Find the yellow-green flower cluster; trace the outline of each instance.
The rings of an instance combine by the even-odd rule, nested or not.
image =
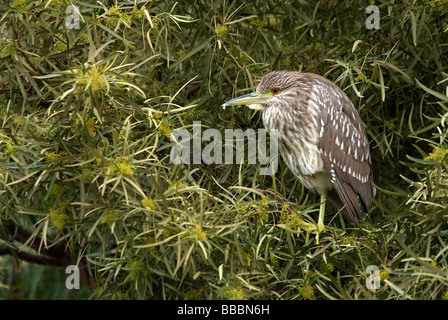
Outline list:
[[[448,150],[438,146],[436,146],[430,154],[424,158],[424,160],[442,162],[442,161],[447,162],[448,160]]]
[[[90,136],[94,136],[96,131],[95,122],[93,118],[89,117],[85,120],[85,127]]]
[[[308,229],[309,227],[308,223],[307,223],[301,219],[298,215],[289,213],[288,210],[288,205],[286,204],[282,206],[282,211],[281,209],[279,223],[287,225],[290,229],[295,230],[299,228],[303,228]]]
[[[88,34],[84,33],[82,33],[79,35],[79,39],[81,40],[81,42],[87,43],[89,40]]]
[[[95,92],[106,87],[106,81],[103,76],[98,70],[95,64],[86,74],[88,78],[90,81],[90,87],[93,93],[94,92]]]
[[[261,210],[265,210],[269,209],[270,202],[271,202],[269,198],[268,197],[263,195],[261,198],[261,199],[259,203],[259,209]]]
[[[278,19],[273,15],[269,15],[267,16],[269,23],[269,25],[273,27],[274,27],[280,24],[280,20]]]
[[[258,202],[257,209],[259,213],[259,217],[263,220],[265,220],[269,217],[269,213],[267,212],[269,208],[270,203],[270,199],[266,196],[263,195],[261,198],[262,199]]]
[[[190,235],[192,235],[196,240],[203,241],[207,239],[207,233],[204,231],[203,231],[201,227],[196,227],[190,230]]]
[[[281,47],[281,51],[286,55],[294,54],[300,50],[298,46],[296,45],[282,45]],[[316,47],[316,44],[315,45]]]
[[[204,110],[194,109],[185,113],[184,117],[183,115],[183,120],[187,123],[192,122],[192,121],[201,119],[204,115],[205,114]]]
[[[244,264],[249,266],[252,265],[255,258],[252,252],[246,249],[242,249],[241,252],[241,260],[243,263]]]
[[[310,280],[311,279],[316,277],[316,271],[315,273],[314,269],[302,268],[302,271],[304,279]]]
[[[152,246],[148,248],[151,254],[156,255],[158,255],[158,250],[157,246]],[[153,237],[151,236],[146,239],[145,244],[149,245],[155,243],[156,241],[157,240]]]
[[[15,145],[12,139],[10,138],[6,138],[4,139],[0,139],[0,142],[4,142],[6,145],[6,149],[4,152],[4,154],[8,155],[8,154],[13,156],[17,156],[18,153],[14,146]]]
[[[107,224],[109,225],[114,222],[117,221],[118,217],[118,211],[114,210],[107,210],[100,219],[100,224]]]
[[[308,283],[304,283],[299,290],[299,293],[302,298],[308,300],[315,300],[315,292],[313,287]]]
[[[180,58],[181,58],[188,52],[184,49],[180,49],[182,50],[178,50],[176,53],[179,59]]]
[[[218,36],[218,37],[223,38],[228,34],[228,27],[224,25],[218,24],[215,31]]]
[[[437,267],[437,260],[435,255],[432,255],[431,258],[431,263],[430,263],[432,266]]]
[[[175,214],[172,214],[172,222],[176,224],[182,223],[181,222],[181,218]]]
[[[384,269],[382,269],[379,273],[380,279],[381,282],[382,280],[382,283],[385,279],[386,280],[390,278],[390,274],[388,270]]]
[[[151,210],[156,210],[157,208],[153,200],[151,199],[145,199],[141,200],[141,203],[144,208],[147,208]]]
[[[142,6],[139,10],[135,4],[132,13],[137,20],[141,21],[143,19],[144,15],[144,11],[146,10],[146,6]]]
[[[143,263],[137,260],[138,259],[134,259],[125,264],[125,268],[133,270],[131,271],[130,278],[131,280],[135,280],[138,276],[144,272],[144,267]]]
[[[358,75],[355,79],[355,81],[368,82],[368,78],[361,70]]]
[[[269,251],[271,263],[273,267],[278,268],[279,266],[279,261],[277,257],[276,258],[275,254],[270,251],[270,253]]]
[[[48,214],[48,217],[50,221],[58,230],[62,230],[65,226],[66,224],[69,220],[69,218],[66,213],[66,208],[68,203],[64,202],[57,207],[51,209]]]
[[[117,26],[119,22],[121,15],[121,13],[119,9],[114,5],[115,6],[110,7],[106,15],[107,15],[106,21],[106,25],[111,26]],[[118,17],[118,19],[115,19],[115,17]]]
[[[127,14],[122,14],[120,18],[120,19],[128,25],[131,25],[132,21],[132,19],[131,15]]]
[[[61,160],[66,154],[63,150],[62,152],[48,152],[45,154],[46,160],[46,161],[50,163],[55,162],[57,162]]]
[[[161,135],[166,136],[164,137],[170,138],[172,131],[171,125],[170,124],[167,120],[163,119],[164,120],[161,120],[157,129],[158,134]]]
[[[151,112],[148,116],[148,120],[151,121],[152,119],[156,120],[160,120],[162,116],[161,113]]]
[[[178,190],[188,186],[188,183],[180,181],[172,181],[168,179],[167,182],[169,184],[166,191]]]
[[[251,203],[239,202],[235,204],[235,208],[237,213],[243,215],[245,215],[249,213],[251,208]]]
[[[113,6],[107,11],[106,16],[108,17],[106,21],[106,24],[112,26],[116,26],[121,22],[123,22],[129,26],[132,24],[132,17],[133,17],[137,20],[141,21],[143,19],[146,8],[147,7],[143,6],[139,9],[135,4],[131,12],[125,12],[119,9],[115,6]],[[117,18],[119,19],[114,19]]]
[[[258,31],[261,31],[267,24],[266,22],[260,19],[256,18],[250,21],[250,25],[251,25],[257,28]]]
[[[88,182],[92,181],[92,180],[94,176],[90,167],[88,166],[83,166],[81,170],[81,178],[83,182]]]
[[[90,87],[92,91],[92,92],[96,92],[108,86],[106,80],[103,75],[98,69],[96,65],[93,65],[87,72],[83,73],[79,70],[76,71],[77,75],[78,75],[77,79],[77,84],[81,86],[87,86],[90,82]]]
[[[133,175],[134,172],[131,165],[126,159],[120,158],[115,158],[113,162],[109,166],[109,173],[124,176],[129,176]]]
[[[143,264],[136,259],[134,259],[130,261],[126,264],[126,268],[135,269],[133,268],[138,268],[143,266]]]
[[[121,14],[121,12],[115,5],[110,8],[109,9],[107,14],[110,16],[120,16]]]
[[[448,300],[448,289],[446,289],[444,293],[442,295],[441,299],[444,300]]]
[[[346,236],[342,238],[341,245],[353,245],[355,244],[355,240],[351,237],[350,236]]]
[[[323,266],[324,270],[325,270],[331,273],[332,272],[333,272],[335,268],[333,264],[329,262],[330,263],[325,263]]]
[[[51,190],[50,194],[56,197],[60,197],[67,189],[68,188],[67,185],[60,183],[55,183],[53,186],[52,190]]]
[[[65,51],[67,50],[67,46],[66,43],[63,42],[64,36],[63,34],[59,33],[57,33],[55,37],[56,42],[57,41],[55,45],[55,50],[58,52]]]
[[[232,287],[224,288],[221,292],[222,297],[229,300],[244,300],[245,298],[244,292],[242,287],[238,286],[239,287]]]
[[[9,56],[13,56],[16,54],[16,50],[14,44],[15,43],[3,43],[5,44],[0,44],[0,58],[3,58]]]
[[[153,29],[157,29],[155,30],[159,29],[160,25],[163,21],[160,21],[162,20],[156,17],[153,17],[152,20],[152,25]]]
[[[27,11],[27,7],[28,1],[26,0],[15,0],[11,5],[11,7],[19,11],[19,13],[23,13]]]
[[[70,1],[68,0],[54,0],[48,5],[53,8],[54,8],[59,11],[60,10],[62,6],[68,6],[70,5]]]
[[[20,127],[24,126],[25,122],[27,122],[23,118],[18,116],[14,116],[13,119],[14,124],[16,127]]]
[[[194,289],[189,289],[185,295],[185,300],[199,300],[201,298],[198,290]]]
[[[426,0],[426,4],[433,8],[434,9],[442,13],[443,14],[448,12],[448,0]]]
[[[396,125],[391,121],[387,123],[387,127],[388,131],[393,131],[396,127]]]
[[[102,162],[102,158],[98,157],[97,158],[96,156],[95,161],[96,166],[100,167],[101,166],[103,161]]]
[[[353,40],[353,36],[350,34],[345,34],[340,37],[339,38],[339,42],[344,45],[352,44]]]

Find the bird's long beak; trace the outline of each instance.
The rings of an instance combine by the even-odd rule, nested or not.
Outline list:
[[[266,99],[272,97],[272,93],[263,93],[253,92],[248,94],[229,100],[222,105],[223,109],[224,109],[228,106],[248,105],[249,106],[254,105],[254,106],[263,104]],[[255,107],[254,107],[254,109],[259,109]]]

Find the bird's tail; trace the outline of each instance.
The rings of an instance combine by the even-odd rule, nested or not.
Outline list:
[[[361,209],[362,210],[355,210],[352,208],[346,208],[343,201],[342,201],[340,196],[337,191],[333,189],[334,190],[328,191],[327,198],[334,207],[339,210],[343,208],[343,213],[352,223],[356,224],[356,220],[363,220],[365,215],[365,211]],[[357,202],[358,208],[362,208],[363,205],[359,196],[353,191],[351,198],[349,203],[353,203],[353,204]],[[349,185],[348,187],[352,188]]]

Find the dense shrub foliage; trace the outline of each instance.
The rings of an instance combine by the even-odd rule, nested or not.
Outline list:
[[[448,299],[448,168],[448,21],[446,0],[364,1],[130,1],[6,0],[0,4],[0,298],[36,298],[171,299]],[[203,129],[262,128],[260,114],[245,107],[222,110],[221,104],[232,97],[253,91],[262,75],[269,71],[285,69],[322,74],[340,86],[352,100],[365,123],[370,138],[375,180],[378,190],[374,208],[358,228],[348,224],[341,215],[328,206],[325,231],[317,244],[315,235],[302,228],[304,222],[316,222],[319,205],[317,195],[303,188],[282,162],[275,176],[259,175],[260,164],[174,164],[170,158],[172,130],[184,128],[192,132],[193,121],[200,121]],[[81,268],[82,289],[66,291],[64,267],[75,263]],[[366,28],[366,6],[378,5],[381,20],[379,30]],[[366,287],[368,265],[378,266],[382,286],[373,290]],[[79,21],[75,12],[70,5],[79,7]]]

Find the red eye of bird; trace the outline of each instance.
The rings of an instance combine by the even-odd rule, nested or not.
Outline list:
[[[276,88],[272,88],[271,91],[272,94],[275,95],[279,93],[280,91],[280,90]]]

